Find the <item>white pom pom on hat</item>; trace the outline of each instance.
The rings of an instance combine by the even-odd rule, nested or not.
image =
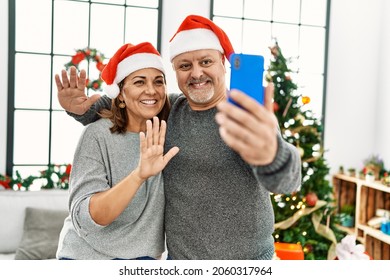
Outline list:
[[[159,70],[165,74],[163,63],[160,53],[148,42],[144,42],[136,45],[128,44],[124,45],[117,51],[104,68],[101,74],[101,78],[106,84],[103,88],[106,94],[111,98],[116,98],[120,91],[118,84],[125,78],[132,73],[138,70],[148,68],[154,68]]]
[[[110,85],[103,85],[103,91],[111,98],[116,98],[118,95],[120,91],[119,86],[115,83],[114,83]]]
[[[170,59],[171,61],[178,55],[186,52],[204,49],[212,49],[217,50],[224,54],[228,61],[230,56],[234,51],[233,47],[226,33],[212,21],[201,16],[195,15],[189,15],[184,20],[173,37],[170,39]]]

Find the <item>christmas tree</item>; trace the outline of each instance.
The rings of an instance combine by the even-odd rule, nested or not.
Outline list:
[[[316,118],[312,111],[304,107],[310,102],[310,97],[300,95],[297,85],[291,79],[292,70],[286,65],[292,60],[287,60],[283,55],[278,43],[270,48],[272,57],[266,78],[275,85],[274,100],[274,110],[284,139],[296,146],[300,153],[302,162],[302,186],[296,193],[289,195],[273,194],[271,198],[275,214],[275,228],[274,237],[276,242],[297,243],[301,244],[305,255],[305,259],[331,259],[335,256],[334,250],[335,246],[346,234],[335,226],[339,221],[335,210],[333,198],[333,190],[329,182],[326,178],[329,173],[329,168],[324,157],[324,151],[322,145],[322,125],[320,120]]]

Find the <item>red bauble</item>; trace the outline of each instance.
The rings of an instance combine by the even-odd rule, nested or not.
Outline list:
[[[278,103],[274,102],[273,103],[273,108],[274,112],[277,112],[279,110],[279,106]]]
[[[314,207],[316,204],[318,200],[318,198],[316,194],[312,192],[306,195],[306,202],[307,206],[312,207]]]

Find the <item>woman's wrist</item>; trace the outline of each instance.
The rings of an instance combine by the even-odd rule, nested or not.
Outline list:
[[[131,172],[130,176],[132,176],[134,181],[140,185],[145,181],[146,181],[147,178],[143,178],[140,173],[139,167],[136,168],[136,169]]]

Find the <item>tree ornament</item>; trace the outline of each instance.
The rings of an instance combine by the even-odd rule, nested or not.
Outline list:
[[[279,104],[277,102],[273,102],[273,111],[276,112],[279,110]]]
[[[298,113],[295,117],[295,120],[301,122],[299,123],[303,123],[306,119],[302,114]]]
[[[279,54],[279,49],[277,45],[273,46],[268,48],[270,49],[272,55],[275,57],[277,57]]]
[[[307,194],[305,198],[306,200],[306,205],[310,207],[314,207],[316,204],[318,200],[318,198],[316,194],[312,192],[311,192]]]
[[[313,250],[313,246],[310,244],[306,244],[303,248],[303,250],[306,254],[312,252]]]
[[[305,105],[309,103],[310,103],[310,97],[306,96],[303,96],[302,99],[302,103]]]
[[[286,117],[288,111],[291,105],[293,100],[291,99],[293,98],[289,98],[288,102],[283,112],[283,117]]]
[[[267,72],[265,77],[267,82],[272,82],[273,81],[272,76],[269,72]]]
[[[303,148],[298,146],[297,148],[301,158],[304,156],[304,149]]]
[[[103,81],[100,77],[100,74],[106,65],[103,62],[105,58],[101,52],[96,49],[87,47],[83,49],[77,49],[75,54],[74,54],[69,62],[65,64],[66,70],[68,70],[71,66],[75,66],[79,71],[79,64],[84,61],[91,62],[96,62],[96,68],[99,72],[99,77],[95,79],[89,80],[91,79],[86,79],[86,87],[95,91],[101,91],[101,88]]]

